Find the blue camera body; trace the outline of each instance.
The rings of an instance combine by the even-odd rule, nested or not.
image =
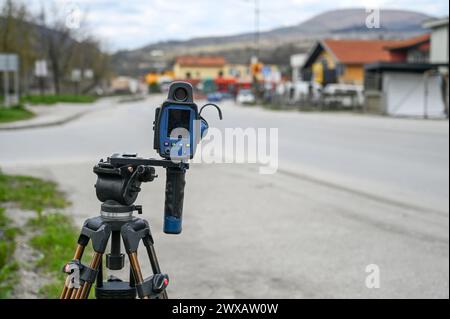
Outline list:
[[[197,118],[198,117],[196,107],[188,105],[180,105],[169,103],[163,105],[160,112],[159,139],[159,148],[158,153],[164,158],[178,160],[193,158],[198,137],[198,133],[195,127]]]
[[[197,105],[193,101],[193,90],[191,84],[184,82],[173,82],[169,90],[168,98],[160,107],[156,109],[154,128],[155,134],[154,147],[161,157],[172,160],[185,161],[194,158],[197,145],[205,134],[208,128],[208,123],[200,116]]]

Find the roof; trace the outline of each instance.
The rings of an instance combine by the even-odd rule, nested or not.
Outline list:
[[[395,71],[401,72],[418,73],[423,73],[426,71],[436,69],[440,66],[439,64],[421,63],[398,63],[380,62],[369,64],[364,67],[366,71],[372,72]]]
[[[218,56],[181,56],[176,58],[176,63],[182,66],[199,67],[223,67],[226,63],[226,61],[224,57]]]
[[[394,40],[335,40],[327,39],[322,42],[323,47],[327,49],[340,63],[347,64],[364,64],[382,61],[391,61],[391,56],[389,51],[385,49],[388,45],[393,45],[398,41]]]
[[[407,49],[415,47],[420,47],[429,48],[430,40],[431,37],[430,34],[424,34],[419,36],[402,40],[394,41],[397,42],[386,46],[385,49],[390,50],[400,50]]]
[[[436,19],[432,19],[424,22],[423,25],[424,28],[428,28],[430,29],[437,28],[441,27],[446,26],[448,27],[449,23],[449,17],[444,17],[446,18]]]

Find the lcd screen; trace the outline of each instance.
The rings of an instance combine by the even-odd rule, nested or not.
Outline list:
[[[190,113],[192,113],[188,110],[171,109],[169,110],[168,125],[168,132],[169,138],[172,137],[172,138],[177,137],[180,135],[184,138],[188,138],[189,136],[187,135],[190,130]],[[185,129],[179,131],[176,136],[171,136],[172,131],[175,129]]]

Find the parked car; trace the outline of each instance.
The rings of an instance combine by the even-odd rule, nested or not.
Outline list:
[[[221,92],[220,95],[221,93],[222,100],[227,100],[234,99],[234,97],[231,93],[225,92]]]
[[[240,104],[254,104],[256,101],[255,97],[251,90],[249,89],[243,89],[245,90],[240,90],[237,96],[236,101]]]
[[[222,93],[218,92],[213,92],[215,93],[209,93],[207,96],[207,100],[210,102],[218,102],[222,101],[223,97]]]

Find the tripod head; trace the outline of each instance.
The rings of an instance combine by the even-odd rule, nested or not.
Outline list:
[[[181,226],[185,180],[185,171],[189,168],[189,164],[182,162],[176,163],[169,160],[144,159],[136,156],[138,154],[114,154],[105,161],[101,160],[93,169],[98,178],[95,185],[97,198],[102,202],[102,215],[108,218],[118,218],[131,216],[132,212],[136,210],[141,213],[141,207],[133,205],[136,200],[141,189],[141,183],[151,182],[158,177],[155,171],[155,167],[162,167],[166,169],[167,173],[165,199],[165,207],[164,232],[171,234],[179,234],[181,231]]]

